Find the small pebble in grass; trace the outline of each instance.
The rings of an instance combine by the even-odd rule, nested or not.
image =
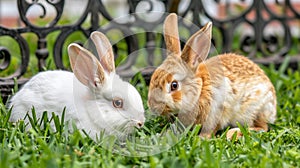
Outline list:
[[[75,154],[78,156],[83,156],[85,154],[83,153],[77,149],[74,149]]]

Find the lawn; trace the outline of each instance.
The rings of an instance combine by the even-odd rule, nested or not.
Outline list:
[[[200,126],[187,130],[181,129],[179,123],[175,129],[171,127],[177,124],[172,124],[163,118],[153,117],[147,109],[146,103],[147,93],[147,86],[139,75],[131,81],[136,87],[142,96],[147,113],[148,119],[142,129],[137,131],[134,136],[138,138],[129,142],[121,144],[114,140],[110,139],[100,139],[97,143],[92,140],[74,126],[74,132],[68,132],[62,118],[55,116],[44,116],[41,120],[34,117],[30,118],[31,129],[25,131],[25,123],[11,124],[8,120],[10,112],[1,101],[0,104],[0,168],[11,167],[94,167],[300,167],[300,75],[299,71],[291,71],[285,63],[277,70],[272,66],[263,68],[273,83],[276,89],[278,98],[278,118],[275,124],[270,126],[270,132],[254,132],[248,131],[246,127],[240,127],[244,133],[243,137],[237,140],[226,140],[226,130],[220,132],[214,137],[210,139],[203,139],[198,136],[200,128]],[[57,131],[50,130],[50,122],[54,122],[56,127]],[[142,81],[137,83],[137,79]]]

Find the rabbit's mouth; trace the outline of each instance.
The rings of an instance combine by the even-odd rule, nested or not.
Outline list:
[[[176,121],[178,117],[178,113],[173,113],[175,114],[171,113],[168,115],[168,120],[173,123],[174,122]]]
[[[149,103],[150,101],[149,106],[151,112],[157,115],[161,115],[165,116],[170,115],[168,114],[172,111],[171,110],[170,106],[169,106],[165,104],[161,105],[163,104],[157,103],[152,103],[150,100]]]
[[[131,119],[133,120],[128,120],[128,121],[123,123],[123,124],[116,126],[115,129],[116,130],[121,133],[128,134],[132,133],[132,131],[133,133],[135,129],[140,129],[144,124],[144,122],[136,120]]]

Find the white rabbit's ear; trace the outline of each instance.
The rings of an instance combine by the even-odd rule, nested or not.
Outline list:
[[[189,39],[185,45],[185,46],[182,52],[182,60],[192,67],[193,67],[197,66],[200,62],[204,61],[208,55],[211,45],[212,27],[212,23],[210,22],[208,22],[204,27],[197,32],[191,37]]]
[[[176,56],[180,56],[181,50],[180,46],[180,42],[178,30],[177,15],[174,13],[170,13],[166,18],[164,22],[163,31],[164,29],[164,39],[166,44],[167,52],[169,52],[175,54]]]
[[[95,31],[91,33],[91,38],[96,48],[98,55],[99,55],[100,63],[107,72],[115,72],[114,57],[114,56],[111,44],[110,43],[106,36],[100,32],[96,31]]]
[[[105,79],[105,76],[103,68],[95,56],[90,52],[84,48],[77,44],[73,43],[69,45],[68,50],[69,57],[71,65],[73,72],[78,80],[83,84],[86,86],[90,87],[91,86],[96,87],[99,85],[103,84]]]

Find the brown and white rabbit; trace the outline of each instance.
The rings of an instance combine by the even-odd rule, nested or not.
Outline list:
[[[227,138],[231,138],[236,131],[240,137],[241,132],[237,126],[237,122],[243,125],[248,125],[250,130],[263,131],[268,131],[268,123],[273,123],[276,118],[276,95],[273,85],[260,67],[247,58],[231,53],[218,55],[206,60],[211,45],[212,23],[208,23],[200,30],[193,35],[186,43],[185,46],[181,52],[176,14],[170,14],[166,19],[164,23],[164,35],[168,56],[160,66],[156,69],[151,78],[148,96],[148,104],[151,110],[161,115],[177,115],[179,119],[185,126],[197,124],[202,124],[200,136],[209,137],[216,132],[229,126],[234,127],[227,132]]]

